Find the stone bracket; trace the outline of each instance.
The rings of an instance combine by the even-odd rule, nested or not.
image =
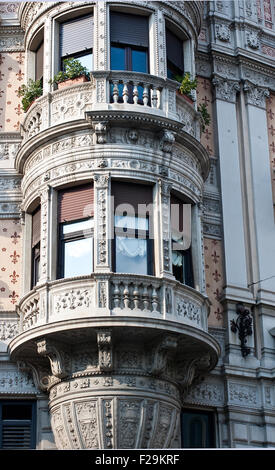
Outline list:
[[[174,354],[177,347],[178,339],[172,336],[166,336],[153,348],[152,353],[152,364],[150,368],[150,373],[158,376],[166,372],[168,360],[173,352]]]
[[[45,356],[49,359],[51,367],[52,374],[56,377],[60,379],[69,376],[68,364],[66,362],[67,356],[66,351],[66,347],[57,343],[44,338],[36,342],[37,346],[37,351],[41,356]]]
[[[108,371],[108,372],[113,370],[113,359],[112,340],[112,336],[111,331],[107,330],[98,330],[97,333],[98,356],[98,367],[100,371]]]
[[[21,361],[17,361],[18,370],[22,372],[29,373],[31,373],[35,386],[42,391],[45,392],[48,390],[48,387],[52,381],[51,379],[51,375],[50,370],[44,367],[42,367],[38,364],[36,364],[27,360],[19,360]]]

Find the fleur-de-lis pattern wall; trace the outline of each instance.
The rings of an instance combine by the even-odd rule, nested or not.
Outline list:
[[[21,271],[22,249],[22,233],[19,219],[2,219],[0,222],[0,311],[14,311],[21,293]]]
[[[223,326],[223,307],[220,301],[220,298],[223,291],[224,277],[222,245],[222,241],[216,238],[204,237],[205,278],[206,286],[206,291],[211,303],[210,314],[208,320],[209,326]],[[213,104],[212,85],[210,80],[203,77],[197,77],[198,81],[197,94],[198,106],[204,103],[210,116],[210,124],[205,126],[205,129],[201,136],[201,142],[209,152],[210,157],[215,161],[217,158],[215,151],[214,141],[213,110],[212,108]]]
[[[24,113],[23,112],[21,101],[21,97],[19,97],[19,92],[24,82],[24,64],[25,54],[22,52],[0,52],[0,132],[18,132],[20,129],[20,125]]]

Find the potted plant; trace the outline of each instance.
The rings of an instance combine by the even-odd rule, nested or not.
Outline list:
[[[22,97],[22,105],[24,112],[28,112],[27,111],[35,100],[43,94],[43,90],[42,85],[40,80],[35,81],[31,79],[30,79],[27,85],[22,85],[20,89],[18,94]]]
[[[207,110],[205,103],[201,103],[197,108],[200,113],[201,113],[203,121],[202,130],[202,132],[205,132],[205,127],[210,124],[211,120],[210,115]]]
[[[178,93],[183,96],[186,100],[192,104],[193,104],[192,94],[191,92],[197,88],[197,78],[193,79],[191,79],[190,74],[191,73],[187,72],[182,76],[176,75],[174,78],[180,83],[179,90],[178,88]]]
[[[78,83],[84,82],[89,80],[89,73],[86,67],[82,66],[81,62],[78,60],[73,58],[69,58],[64,60],[64,70],[57,73],[50,82],[52,84],[57,84],[58,89]]]

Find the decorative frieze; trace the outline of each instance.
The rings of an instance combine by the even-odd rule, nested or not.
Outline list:
[[[4,321],[0,321],[0,340],[3,341],[7,341],[11,339],[16,335],[17,335],[19,331],[18,326],[18,321],[13,321],[13,322],[6,320]]]
[[[254,407],[258,405],[258,400],[257,387],[255,386],[243,384],[238,383],[228,382],[228,400],[229,404],[235,404],[241,406],[250,407]]]
[[[16,395],[31,394],[37,393],[37,390],[34,384],[33,380],[29,374],[21,372],[17,370],[5,370],[5,368],[1,366],[0,377],[0,393],[9,395],[16,394]]]
[[[79,307],[84,307],[88,308],[91,304],[92,300],[91,299],[91,294],[88,289],[83,290],[79,289],[72,289],[68,292],[66,292],[61,295],[57,296],[55,302],[55,310],[58,314],[62,310],[66,309],[71,310],[77,309]]]

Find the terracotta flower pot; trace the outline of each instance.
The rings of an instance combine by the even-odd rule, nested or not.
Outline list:
[[[58,89],[61,89],[65,87],[71,86],[76,84],[81,83],[88,81],[88,79],[85,74],[80,76],[73,79],[68,79],[62,82],[59,82],[58,85]]]

